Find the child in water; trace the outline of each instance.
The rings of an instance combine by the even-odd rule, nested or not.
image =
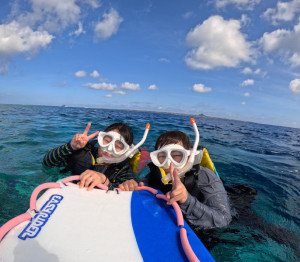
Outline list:
[[[196,226],[203,228],[217,228],[226,226],[232,221],[228,197],[222,182],[218,176],[211,170],[205,167],[199,165],[203,152],[202,150],[197,150],[199,139],[199,134],[195,122],[193,124],[196,135],[195,143],[192,149],[191,143],[187,135],[179,131],[168,131],[160,135],[156,142],[155,151],[150,153],[152,163],[149,164],[150,171],[142,181],[138,183],[133,179],[126,181],[119,186],[122,190],[131,191],[136,190],[138,186],[146,185],[160,190],[169,197],[168,205],[176,201],[179,205],[187,221]]]
[[[88,123],[85,130],[82,134],[75,134],[71,141],[59,147],[50,150],[43,158],[43,165],[49,167],[66,167],[68,171],[71,171],[73,175],[80,175],[80,179],[79,184],[80,188],[86,187],[90,190],[100,183],[107,185],[111,189],[119,186],[119,184],[129,179],[133,179],[134,177],[131,166],[129,164],[128,157],[134,154],[137,149],[145,140],[146,132],[141,142],[137,145],[133,147],[133,134],[131,129],[126,123],[115,123],[107,127],[104,132],[96,132],[90,135],[88,135],[91,123]],[[97,140],[89,141],[97,136],[98,135],[99,148],[95,146]]]

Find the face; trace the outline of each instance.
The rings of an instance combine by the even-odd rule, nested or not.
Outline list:
[[[116,157],[111,154],[108,154],[110,153],[103,151],[99,146],[98,151],[98,156],[101,157],[105,156],[111,158],[113,158]],[[119,152],[124,149],[124,143],[123,145],[120,141],[116,141],[115,144],[116,151]],[[109,136],[104,136],[103,139],[103,144],[107,144],[111,142],[112,140],[113,139]],[[114,130],[110,130],[119,134],[120,134],[119,130],[115,129]]]
[[[183,157],[183,156],[182,152],[174,150],[175,151],[172,151],[171,155],[174,160],[179,163],[180,163]],[[157,157],[159,162],[162,163],[163,163],[166,157],[166,156],[165,152],[160,152]],[[166,168],[163,168],[166,173],[169,173],[169,168],[165,169]],[[180,140],[177,144],[181,146],[183,146],[183,144]],[[187,158],[187,160],[186,163],[188,160]]]

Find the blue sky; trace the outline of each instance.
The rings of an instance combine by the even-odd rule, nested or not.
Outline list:
[[[145,110],[206,115],[269,124],[280,125],[300,128],[300,0],[283,1],[243,0],[213,0],[209,1],[183,0],[116,0],[112,1],[100,0],[27,0],[5,1],[1,0],[0,19],[0,103],[90,107]]]

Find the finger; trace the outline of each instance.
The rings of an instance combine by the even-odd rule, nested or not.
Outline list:
[[[126,191],[124,189],[124,185],[122,184],[120,184],[119,187],[121,190]]]
[[[132,183],[131,181],[128,185],[128,187],[129,191],[134,191],[137,185],[136,184],[134,180]]]
[[[94,181],[92,177],[88,177],[85,181],[84,187],[87,187]]]
[[[80,176],[79,187],[82,188],[83,188],[83,187],[85,183],[85,181],[88,177],[88,171],[83,172]]]
[[[174,169],[173,174],[174,179],[175,183],[180,182],[181,182],[180,178],[178,174],[178,170],[176,169]]]
[[[166,196],[169,200],[171,197],[170,196],[170,192],[168,192],[167,191]]]
[[[96,132],[88,136],[87,137],[88,141],[89,140],[95,137],[99,134],[99,131],[96,131]]]
[[[93,181],[88,188],[87,191],[90,191],[91,190],[98,184],[97,181]]]
[[[130,191],[129,184],[127,182],[124,186],[124,190],[126,191]]]
[[[142,187],[144,186],[144,183],[143,182],[139,182],[139,186]]]
[[[87,135],[89,131],[91,124],[92,123],[88,123],[84,132],[82,133],[85,135]]]
[[[172,191],[176,186],[176,180],[174,170],[174,166],[172,162],[171,162],[170,166],[170,170],[169,168],[170,172],[171,179],[172,185]]]

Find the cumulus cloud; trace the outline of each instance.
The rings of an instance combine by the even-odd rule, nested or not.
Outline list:
[[[243,86],[247,86],[252,85],[254,84],[254,80],[252,79],[248,79],[244,81],[239,85]]]
[[[27,25],[33,28],[37,27],[41,30],[45,30],[49,32],[54,33],[58,32],[73,24],[77,24],[80,18],[81,10],[78,4],[79,0],[69,0],[65,1],[55,0],[29,0],[33,11],[24,13],[18,16],[18,21],[23,24]],[[83,4],[87,4],[96,9],[99,5],[97,0],[89,1],[85,0],[80,2]]]
[[[277,24],[281,21],[287,22],[288,21],[292,21],[297,14],[300,13],[300,1],[298,0],[293,0],[289,2],[280,2],[282,1],[277,2],[277,4],[276,8],[268,8],[264,13],[262,16],[266,19],[272,22],[272,24],[276,25]]]
[[[206,69],[212,69],[218,67],[236,67],[242,62],[251,62],[253,53],[250,43],[246,41],[246,36],[240,32],[241,24],[240,20],[225,20],[220,16],[211,16],[201,24],[198,25],[189,32],[186,38],[187,44],[192,47],[192,50],[188,52],[185,58],[187,65],[193,69],[197,69],[201,70]]]
[[[79,78],[84,77],[86,76],[86,72],[82,70],[78,70],[80,71],[75,72],[75,76]]]
[[[245,105],[247,103],[244,101],[240,103],[243,105]]]
[[[193,87],[192,91],[193,90],[195,92],[204,93],[211,92],[212,90],[212,88],[208,87],[204,86],[206,85],[200,84],[194,84]]]
[[[109,83],[101,82],[103,83],[87,83],[82,85],[82,86],[92,88],[92,89],[103,90],[111,91],[117,89],[117,86],[113,84]]]
[[[257,68],[259,69],[254,70],[248,67],[245,67],[242,71],[243,74],[249,74],[258,75],[262,74],[260,75],[265,75],[265,73],[260,70],[262,69]]]
[[[294,26],[293,30],[278,29],[270,33],[265,33],[259,41],[259,42],[263,49],[267,53],[275,53],[279,55],[284,62],[289,64],[294,67],[300,65],[300,22]]]
[[[55,37],[44,31],[34,31],[30,28],[28,26],[24,27],[15,21],[8,24],[4,24],[0,25],[0,57],[10,57],[22,53],[36,54],[39,50],[46,47],[51,41]]]
[[[247,92],[243,94],[245,97],[249,97],[251,95],[249,94],[251,93]]]
[[[153,84],[149,86],[148,89],[149,90],[158,90],[159,88],[154,84]]]
[[[140,90],[140,85],[137,83],[124,82],[123,84],[122,82],[121,88],[127,90],[135,91]]]
[[[0,24],[0,73],[5,74],[8,68],[7,64],[11,61],[12,57],[17,55],[24,54],[28,57],[26,58],[31,58],[36,55],[37,55],[40,50],[46,48],[51,42],[54,36],[45,31],[35,31],[27,26],[23,26],[15,21],[10,22],[12,23],[4,24]]]
[[[7,22],[3,24],[0,24],[0,73],[5,73],[8,68],[8,63],[11,62],[13,57],[21,54],[25,54],[29,58],[37,55],[39,51],[49,45],[54,37],[54,34],[61,31],[71,25],[78,24],[79,28],[74,34],[78,35],[84,32],[82,25],[79,21],[81,17],[81,9],[79,5],[88,5],[94,8],[100,7],[100,1],[96,0],[68,0],[64,1],[56,0],[26,0],[26,6],[29,11],[22,11],[22,6],[16,0],[12,6],[12,11],[8,17]]]
[[[100,75],[98,71],[96,70],[95,70],[89,75],[94,78],[98,78]]]
[[[103,20],[98,22],[95,26],[94,31],[96,38],[103,40],[110,38],[113,34],[116,34],[123,19],[116,10],[112,9],[109,12],[104,14],[103,16]]]
[[[289,87],[292,92],[298,94],[300,94],[300,79],[295,79],[291,81]]]
[[[260,3],[260,0],[215,0],[215,3],[216,7],[221,8],[222,8],[228,5],[234,5],[238,8],[242,9],[248,9],[252,10],[256,4]]]
[[[113,93],[119,95],[126,95],[127,93],[125,91],[121,90],[116,90],[118,91],[114,91]]]

